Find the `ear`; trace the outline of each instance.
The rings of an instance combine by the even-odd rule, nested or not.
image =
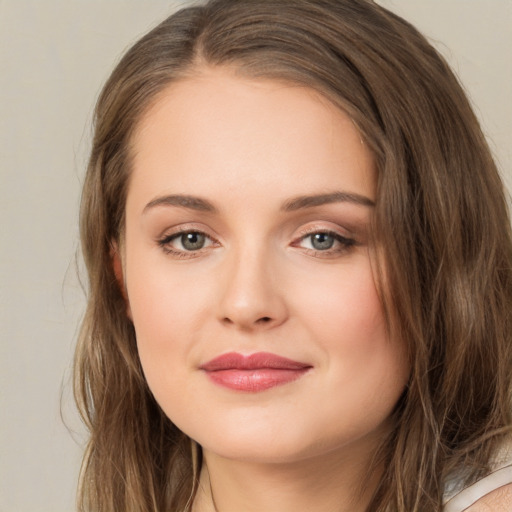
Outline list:
[[[111,244],[110,254],[112,267],[115,277],[124,300],[126,305],[126,312],[129,319],[132,320],[132,316],[126,287],[125,282],[124,274],[123,263],[119,247],[117,242],[113,241]]]

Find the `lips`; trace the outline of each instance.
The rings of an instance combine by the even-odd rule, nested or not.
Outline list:
[[[261,352],[246,356],[235,352],[221,355],[202,365],[200,367],[214,383],[233,390],[249,392],[258,392],[289,383],[298,379],[311,369],[311,365],[286,358],[271,353]]]

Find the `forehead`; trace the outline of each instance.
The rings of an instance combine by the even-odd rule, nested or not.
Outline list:
[[[313,191],[322,192],[341,187],[373,198],[375,181],[373,159],[351,119],[314,90],[273,80],[256,80],[236,76],[228,70],[212,68],[174,83],[161,93],[140,121],[132,139],[133,173],[130,186],[147,195],[169,192],[209,194],[221,188],[248,194],[270,194],[276,190],[285,191],[291,196]]]

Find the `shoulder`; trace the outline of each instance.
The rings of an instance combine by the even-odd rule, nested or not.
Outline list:
[[[512,511],[512,483],[498,488],[487,494],[480,499],[473,505],[468,508],[466,512],[508,512]]]
[[[443,512],[512,512],[512,443],[508,441],[502,445],[491,462],[490,472],[482,478],[468,486],[464,486],[464,471],[460,471],[458,476],[448,481],[445,487]]]

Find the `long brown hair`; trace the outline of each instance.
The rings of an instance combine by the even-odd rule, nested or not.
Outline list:
[[[139,120],[162,90],[200,66],[229,66],[243,76],[283,80],[315,89],[350,115],[373,154],[378,172],[374,236],[382,250],[382,298],[392,334],[408,345],[412,370],[409,385],[394,413],[395,428],[378,453],[387,465],[368,510],[384,512],[440,511],[444,480],[464,466],[468,481],[487,470],[491,456],[511,425],[512,311],[512,246],[507,208],[502,183],[484,138],[464,92],[444,60],[410,24],[369,0],[212,0],[201,6],[186,8],[171,16],[136,43],[124,56],[105,85],[96,107],[93,145],[83,191],[80,220],[82,249],[89,277],[89,298],[76,352],[75,396],[90,434],[81,474],[79,510],[149,512],[186,510],[194,497],[194,462],[188,437],[177,429],[157,405],[145,381],[137,352],[134,332],[112,265],[112,251],[123,235],[124,212],[130,168],[130,138]]]

